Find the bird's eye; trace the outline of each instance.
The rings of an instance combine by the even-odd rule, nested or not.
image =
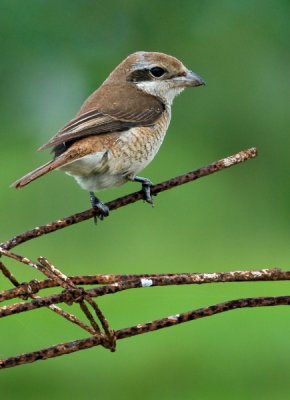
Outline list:
[[[155,77],[158,78],[164,75],[166,71],[163,68],[159,67],[154,67],[150,69],[150,73]]]

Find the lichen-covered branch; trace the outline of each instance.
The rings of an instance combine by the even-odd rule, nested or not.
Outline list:
[[[183,313],[170,316],[164,318],[118,330],[114,332],[115,339],[119,340],[169,327],[183,323],[240,308],[257,307],[266,307],[273,306],[290,305],[290,296],[278,296],[276,297],[246,298],[233,300],[203,308]],[[103,343],[103,335],[101,334],[84,339],[63,343],[33,352],[27,353],[12,357],[0,360],[0,369],[8,368],[30,363],[40,360],[44,360],[97,346]]]
[[[86,290],[86,294],[91,297],[98,297],[130,289],[154,286],[161,286],[216,283],[235,282],[290,280],[290,271],[283,271],[277,268],[269,269],[238,271],[226,272],[204,273],[163,274],[157,275],[113,275],[110,280],[110,275],[103,275],[68,278],[77,285],[86,284],[100,284],[103,280],[114,282],[106,285]],[[47,307],[53,304],[66,303],[71,303],[79,298],[79,290],[75,287],[61,293],[55,294],[48,296],[35,298],[29,302],[22,302],[0,307],[0,318],[11,315],[33,310],[38,308]],[[26,296],[30,294],[46,288],[56,286],[56,282],[52,280],[47,280],[39,282],[35,280],[30,283],[25,283],[14,289],[10,289],[5,291],[0,291],[0,302],[21,296]]]

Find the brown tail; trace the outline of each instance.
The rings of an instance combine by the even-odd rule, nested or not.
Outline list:
[[[63,159],[62,161],[61,157],[56,159],[52,160],[36,169],[30,172],[12,184],[11,187],[20,188],[25,186],[36,179],[42,176],[55,169],[63,164]]]

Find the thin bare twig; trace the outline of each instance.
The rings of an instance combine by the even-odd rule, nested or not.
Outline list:
[[[37,264],[30,259],[1,249],[0,253],[25,264],[31,266],[36,269],[43,273],[52,280],[58,276],[54,272],[48,269],[48,265],[43,266]],[[95,329],[91,328],[73,315],[63,310],[59,307],[54,304],[51,304],[47,306],[50,310],[56,313],[64,318],[69,321],[79,326],[83,329],[92,334],[95,334]],[[1,261],[0,266],[1,270],[6,277],[17,287],[21,286],[19,282],[16,279],[5,266]],[[25,298],[31,297],[34,301],[41,298],[35,295],[31,288],[30,284],[24,284],[27,290],[25,294],[21,296]],[[56,282],[61,283],[61,281],[59,280]]]
[[[152,274],[118,275],[110,274],[100,274],[88,276],[71,276],[70,279],[77,285],[110,284],[117,289],[122,287],[123,282],[133,284],[137,287],[151,284],[153,286],[160,286],[182,284],[198,284],[228,282],[257,281],[276,281],[290,280],[290,271],[283,271],[279,268],[271,268],[273,269],[249,270],[245,270],[229,272],[199,273],[184,273]],[[0,291],[0,302],[25,295],[29,292],[36,293],[41,290],[58,286],[55,280],[49,279],[41,281],[35,280],[30,282],[21,284],[17,288]],[[107,286],[98,288],[98,296],[107,291]],[[117,282],[119,285],[112,285]],[[111,290],[111,285],[108,289]]]
[[[154,331],[179,324],[198,319],[211,316],[220,313],[240,308],[276,306],[285,305],[290,305],[290,296],[280,296],[276,297],[269,297],[251,298],[237,299],[187,312],[152,321],[144,324],[140,324],[115,331],[116,340],[127,338],[141,334]],[[0,369],[31,363],[38,360],[44,360],[97,346],[101,344],[102,339],[101,334],[87,338],[64,343],[49,347],[38,351],[27,353],[12,357],[0,360]]]
[[[284,272],[275,268],[270,270],[269,269],[252,271],[240,271],[216,273],[192,274],[176,274],[173,276],[161,276],[159,278],[129,280],[126,282],[122,282],[86,290],[86,294],[91,297],[102,296],[119,292],[125,290],[151,286],[161,286],[187,284],[194,284],[228,282],[257,281],[282,280],[289,279],[290,272]],[[42,297],[31,302],[19,303],[13,304],[6,306],[0,307],[0,318],[28,311],[34,310],[38,308],[46,307],[52,304],[65,303],[69,304],[75,301],[78,295],[78,292],[70,291],[66,291],[61,293],[51,295],[46,297]]]
[[[257,153],[256,148],[251,148],[215,162],[205,167],[187,173],[152,186],[151,191],[152,195],[157,195],[157,194],[175,187],[198,179],[204,177],[232,166],[256,157]],[[96,215],[96,210],[90,209],[83,212],[77,213],[68,217],[63,218],[25,232],[18,235],[0,244],[3,249],[9,250],[29,240],[55,231],[86,220],[92,218]],[[136,192],[109,202],[106,204],[109,208],[112,211],[143,199],[143,190]]]
[[[43,257],[39,257],[38,260],[41,264],[49,273],[47,276],[53,275],[57,281],[64,289],[76,291],[79,290],[80,292],[80,298],[79,302],[82,310],[88,318],[92,326],[96,333],[100,333],[99,327],[85,303],[85,300],[90,304],[99,320],[106,335],[106,346],[109,342],[111,345],[110,347],[113,352],[116,344],[112,342],[113,336],[106,318],[95,301],[89,296],[85,290],[79,288],[75,285],[71,279],[64,274],[47,260],[47,259]]]
[[[90,311],[84,301],[84,299],[86,296],[86,292],[83,290],[78,288],[69,278],[53,265],[44,257],[39,257],[38,260],[42,266],[44,274],[49,278],[55,279],[58,284],[65,289],[69,291],[73,289],[74,293],[79,295],[79,299],[74,298],[74,301],[78,303],[81,309],[89,321],[94,331],[94,334],[102,332],[101,331],[98,325]]]
[[[185,274],[154,275],[150,276],[146,275],[146,278],[139,278],[138,276],[125,280],[111,284],[86,290],[87,297],[97,297],[115,293],[126,290],[145,287],[156,286],[199,284],[228,282],[259,281],[267,281],[290,280],[290,271],[283,271],[277,268],[271,269],[254,270],[242,271],[225,272],[213,273]],[[17,303],[6,306],[0,307],[0,318],[48,306],[52,304],[56,304],[64,302],[70,304],[79,299],[79,292],[75,290],[64,291],[64,292],[36,299],[30,302],[25,302]],[[5,291],[2,296],[3,301],[10,297],[10,291]],[[5,293],[8,296],[5,298]],[[1,300],[1,291],[0,298]]]
[[[0,261],[0,268],[3,274],[13,285],[17,287],[20,286],[19,282],[17,280],[14,276],[3,263],[3,262]]]
[[[114,336],[109,327],[107,320],[94,300],[88,295],[86,291],[77,287],[70,278],[65,275],[45,258],[41,257],[38,258],[39,264],[30,259],[3,249],[0,249],[0,254],[4,255],[34,268],[43,273],[48,278],[57,282],[57,284],[67,290],[68,295],[67,303],[70,303],[70,292],[73,291],[73,301],[79,303],[81,309],[90,322],[93,329],[93,333],[101,333],[100,329],[94,318],[84,301],[85,300],[90,304],[100,321],[106,335],[104,338],[104,344],[114,352],[115,347],[115,343],[112,339]],[[46,306],[53,311],[88,331],[92,334],[92,329],[78,319],[73,315],[66,312],[58,307],[53,303],[51,303]],[[2,272],[10,279],[14,278],[14,284],[19,287],[19,284],[16,279],[12,276],[7,268],[6,268],[2,262],[1,268]],[[41,300],[41,298],[31,293],[26,294],[34,300],[30,304],[37,302],[37,300]],[[30,290],[30,286],[26,286],[28,290]],[[8,311],[7,307],[3,307],[7,310]]]
[[[0,268],[3,274],[9,279],[12,284],[16,286],[16,290],[20,287],[25,287],[26,291],[20,296],[26,299],[29,297],[33,299],[37,299],[41,297],[35,295],[35,292],[31,288],[34,282],[34,281],[30,283],[20,284],[17,279],[13,276],[6,266],[0,261]],[[59,307],[53,304],[47,306],[50,310],[61,316],[72,323],[77,325],[91,334],[95,334],[95,330],[90,327],[84,323],[72,314],[67,312],[63,310]]]

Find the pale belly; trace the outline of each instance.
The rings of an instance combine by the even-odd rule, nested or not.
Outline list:
[[[101,152],[97,152],[83,157],[61,167],[61,170],[74,177],[79,185],[84,189],[93,192],[97,192],[107,188],[119,186],[127,182],[128,180],[133,178],[150,163],[157,153],[163,141],[166,131],[159,129],[148,139],[145,133],[140,135],[140,129],[134,128],[126,132],[123,132],[111,147]]]

